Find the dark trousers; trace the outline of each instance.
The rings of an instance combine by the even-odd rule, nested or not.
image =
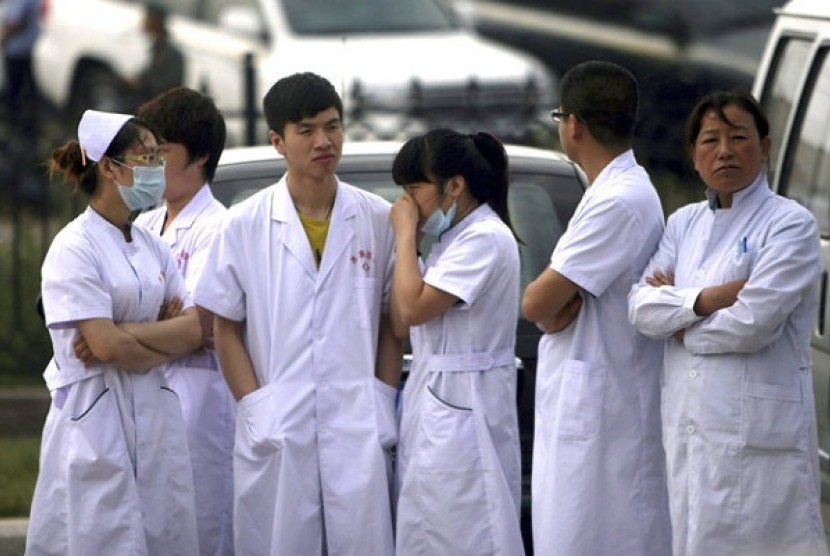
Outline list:
[[[36,135],[36,120],[38,108],[38,96],[33,77],[31,56],[21,57],[8,57],[4,60],[6,72],[6,108],[10,131],[20,134],[30,139],[34,139]]]

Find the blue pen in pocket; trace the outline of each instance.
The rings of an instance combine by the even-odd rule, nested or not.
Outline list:
[[[748,250],[747,238],[748,237],[744,236],[738,239],[736,253],[738,258],[742,257]]]

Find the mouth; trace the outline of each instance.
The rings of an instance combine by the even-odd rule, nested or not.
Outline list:
[[[737,165],[725,165],[717,168],[716,167],[715,173],[726,172],[741,170],[740,169]]]
[[[316,162],[323,163],[328,163],[333,162],[336,158],[334,154],[324,154],[326,155],[321,155],[312,159]]]

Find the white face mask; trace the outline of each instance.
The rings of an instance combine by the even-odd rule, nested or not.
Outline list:
[[[117,164],[131,169],[134,174],[133,184],[131,188],[117,183],[120,196],[131,211],[147,208],[158,204],[162,199],[165,191],[166,183],[164,170],[166,166],[141,166],[131,167],[117,161],[113,160]]]
[[[456,214],[457,206],[454,200],[451,206],[446,213],[438,206],[429,216],[420,229],[426,236],[439,237],[449,229]]]

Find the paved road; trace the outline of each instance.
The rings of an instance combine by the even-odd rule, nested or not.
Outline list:
[[[4,518],[0,520],[0,556],[22,556],[25,548],[25,537],[28,520],[24,518]]]

